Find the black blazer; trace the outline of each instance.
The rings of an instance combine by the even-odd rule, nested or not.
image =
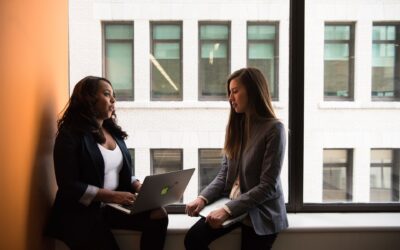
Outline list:
[[[89,184],[97,187],[102,188],[104,184],[104,161],[96,141],[90,133],[82,134],[63,128],[59,132],[56,138],[54,150],[54,163],[56,179],[58,188],[47,229],[47,234],[54,237],[62,239],[70,237],[74,234],[78,237],[80,233],[90,230],[90,227],[101,226],[97,223],[103,223],[99,219],[100,208],[101,202],[92,202],[88,207],[81,203],[79,201],[86,190]],[[119,174],[119,185],[116,190],[123,191],[132,191],[131,178],[131,158],[125,143],[122,138],[113,137],[120,148],[123,155],[123,166]]]

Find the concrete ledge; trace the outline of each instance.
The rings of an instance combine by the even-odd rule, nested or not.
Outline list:
[[[290,227],[279,235],[275,244],[273,250],[288,250],[295,249],[320,250],[318,249],[331,250],[337,249],[346,250],[369,250],[382,249],[391,250],[397,249],[400,244],[400,213],[304,213],[302,214],[288,214]],[[185,235],[187,231],[198,219],[181,214],[171,214],[169,218],[168,234],[165,246],[165,250],[184,250],[183,241]],[[127,230],[112,230],[122,250],[139,249],[140,236],[140,232]],[[234,250],[240,248],[240,229],[237,229],[215,241],[210,246],[211,250],[226,249]],[[56,250],[68,250],[62,242],[57,241],[56,246]]]

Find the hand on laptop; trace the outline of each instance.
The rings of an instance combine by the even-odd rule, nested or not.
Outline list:
[[[222,227],[222,223],[229,218],[230,215],[228,214],[224,208],[220,208],[211,212],[206,218],[206,223],[208,223],[212,228],[216,229]]]
[[[133,204],[136,199],[136,195],[129,192],[125,192],[115,191],[114,190],[113,201],[111,202],[123,205],[129,205]]]
[[[136,192],[134,193],[139,193],[142,186],[142,183],[138,180],[137,180],[133,182],[132,184],[133,190]]]
[[[200,211],[204,208],[205,204],[205,200],[199,197],[193,201],[187,204],[186,207],[185,212],[190,216],[198,216]]]

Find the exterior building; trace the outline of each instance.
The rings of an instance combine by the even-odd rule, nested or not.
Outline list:
[[[119,124],[129,133],[127,144],[132,153],[136,175],[141,179],[150,174],[189,168],[197,168],[184,196],[184,202],[192,200],[213,177],[219,166],[229,109],[225,91],[225,79],[232,72],[247,65],[259,67],[267,77],[278,117],[288,126],[289,102],[289,1],[267,0],[213,0],[197,1],[173,0],[169,1],[151,0],[70,0],[69,5],[70,90],[85,75],[106,76],[113,83],[117,97],[117,112]],[[304,126],[304,202],[318,203],[329,202],[399,202],[400,128],[400,1],[387,0],[381,1],[323,1],[307,0],[306,4],[304,81],[305,85]],[[286,154],[282,176],[286,199],[288,198],[288,156]]]

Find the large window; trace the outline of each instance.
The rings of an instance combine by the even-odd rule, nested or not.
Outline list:
[[[226,79],[230,72],[230,24],[225,22],[226,23],[204,22],[199,22],[199,68],[198,72],[199,86],[199,100],[226,100]]]
[[[152,22],[151,27],[151,53],[150,57],[151,65],[151,100],[182,100],[182,32],[181,23],[161,22]]]
[[[104,73],[105,77],[111,81],[113,85],[117,99],[120,100],[132,100],[134,96],[133,81],[133,28],[133,23],[131,22],[124,23],[108,22],[103,22],[104,55],[103,59]]]
[[[247,27],[247,65],[258,68],[261,70],[267,79],[269,85],[269,89],[273,100],[277,101],[279,97],[278,88],[278,28],[278,24],[274,23],[262,22],[248,22]]]
[[[348,24],[326,23],[325,26],[325,33],[324,37],[325,41],[324,54],[324,100],[353,100],[353,92],[354,84],[353,80],[354,68],[353,64],[354,52],[354,37],[353,24]]]
[[[324,149],[323,154],[323,202],[337,202],[352,201],[352,150],[348,149]]]
[[[392,100],[399,100],[400,96],[400,24],[394,24],[374,23],[372,37],[373,41],[372,48],[372,94],[373,100],[379,101]]]
[[[198,192],[200,193],[216,176],[219,171],[221,167],[222,149],[199,149],[199,184]]]
[[[182,149],[151,149],[151,173],[154,174],[166,173],[169,172],[181,170],[183,169],[183,153]]]
[[[399,171],[400,167],[399,150],[397,149],[371,149],[371,159],[370,182],[370,202],[384,202],[399,201]]]

